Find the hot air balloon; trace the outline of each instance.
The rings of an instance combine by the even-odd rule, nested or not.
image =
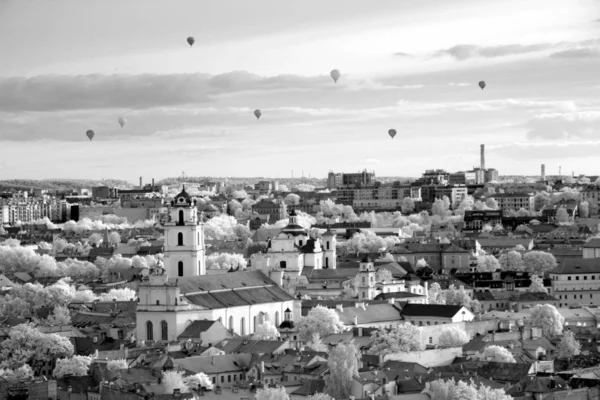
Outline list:
[[[390,129],[388,132],[388,133],[391,137],[393,139],[395,137],[396,133],[397,133],[395,129]]]
[[[118,122],[122,128],[125,126],[127,122],[125,118],[123,117],[119,117]]]
[[[94,131],[92,130],[87,130],[86,134],[88,138],[89,138],[91,142],[92,140],[95,135]]]
[[[479,87],[483,90],[486,86],[486,85],[485,81],[480,81],[478,85],[479,85]]]
[[[333,69],[330,73],[330,75],[334,81],[336,84],[338,79],[339,79],[341,75],[339,70],[335,69]]]
[[[192,37],[188,37],[187,39],[187,43],[191,46],[189,47],[193,46],[194,42],[195,44],[195,39]]]
[[[260,118],[262,114],[260,110],[258,109],[257,108],[254,112],[254,114],[258,120]]]

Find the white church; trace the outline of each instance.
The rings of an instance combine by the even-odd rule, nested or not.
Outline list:
[[[164,264],[165,273],[161,275],[150,275],[147,281],[139,285],[139,299],[136,318],[136,335],[138,340],[153,341],[174,341],[195,320],[219,320],[234,333],[241,335],[253,334],[258,326],[267,320],[278,326],[284,321],[294,321],[300,317],[300,303],[280,288],[277,284],[261,271],[246,271],[206,276],[204,232],[204,225],[199,219],[196,205],[184,188],[171,203],[169,215],[169,222],[165,223]]]
[[[319,238],[314,238],[309,235],[308,231],[298,224],[296,213],[292,210],[289,216],[289,223],[282,231],[269,240],[266,253],[254,254],[251,259],[252,268],[262,271],[281,285],[281,281],[299,281],[304,268],[321,269],[336,269],[336,234],[329,229]]]

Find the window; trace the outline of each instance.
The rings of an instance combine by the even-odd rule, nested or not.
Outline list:
[[[329,257],[326,257],[325,260],[325,268],[328,268],[329,266]]]
[[[183,275],[184,277],[184,266],[183,261],[179,261],[178,264],[178,276],[182,277]]]
[[[286,261],[280,261],[280,268],[285,269],[286,267]]]
[[[571,280],[571,276],[568,276],[567,280],[568,278],[569,282]]]
[[[328,240],[326,243],[326,249],[329,250],[330,248],[330,243]]]
[[[215,384],[216,384],[216,377],[212,377],[212,383]]]
[[[148,341],[152,341],[153,339],[153,324],[151,321],[147,321],[146,325],[147,333],[147,339]]]
[[[184,214],[183,210],[179,210],[178,217],[179,217],[178,224],[180,225],[184,225]]]
[[[302,247],[303,245],[303,240],[299,240],[299,246]]]
[[[168,326],[167,322],[163,320],[162,322],[161,320],[161,339],[165,341],[169,340],[168,339]]]
[[[224,375],[220,377],[222,378],[220,379],[222,384],[223,382],[224,384]]]
[[[579,276],[576,276],[576,280],[579,280]]]
[[[279,313],[280,312],[276,311],[275,316],[275,326],[278,327],[279,327],[280,323],[280,318]]]
[[[120,340],[124,339],[124,334],[123,330],[119,330],[118,333],[118,339],[122,339]]]
[[[228,375],[228,382],[231,382],[231,375]]]
[[[181,246],[185,245],[183,243],[183,233],[179,232],[177,236],[178,239],[177,240],[178,244],[176,245]]]
[[[433,340],[432,339],[434,338],[430,337],[429,338],[429,344],[432,344]]]
[[[588,277],[586,276],[584,276],[584,280],[587,280]]]
[[[240,323],[240,331],[241,335],[245,335],[246,334],[245,325],[245,319],[246,318],[242,317]]]

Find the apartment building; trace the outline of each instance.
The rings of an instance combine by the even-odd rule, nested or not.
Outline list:
[[[571,258],[565,260],[558,266],[549,272],[549,276],[552,282],[552,295],[559,300],[559,307],[563,307],[589,305],[600,305],[600,258]]]
[[[497,193],[486,197],[493,198],[497,201],[499,209],[503,210],[504,215],[508,215],[511,210],[517,211],[522,208],[528,211],[535,211],[534,196],[529,193]]]

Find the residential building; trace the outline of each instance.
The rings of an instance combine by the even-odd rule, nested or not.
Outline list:
[[[535,211],[534,197],[532,193],[497,193],[492,195],[489,195],[485,198],[494,198],[498,204],[498,208],[503,211],[504,215],[508,215],[512,211],[517,211],[522,208],[528,211]]]
[[[401,314],[404,319],[405,320],[419,326],[440,325],[457,322],[463,322],[474,321],[475,315],[464,306],[423,304],[406,304],[402,310]]]
[[[484,225],[488,224],[493,227],[498,224],[502,224],[502,210],[466,210],[464,216],[464,224],[465,222],[464,230],[469,231],[480,231]]]
[[[592,238],[586,242],[583,246],[583,258],[587,259],[596,258],[600,258],[600,238]]]
[[[411,264],[415,265],[419,259],[424,259],[430,268],[437,272],[441,270],[445,273],[449,273],[451,270],[456,269],[460,270],[464,269],[468,270],[470,263],[470,252],[451,243],[405,243],[393,247],[389,252],[397,261],[401,261],[402,256]]]
[[[559,300],[559,306],[600,305],[600,259],[596,258],[582,258],[580,259],[566,259],[558,266],[549,272],[549,276],[552,281],[553,289],[553,296]]]

